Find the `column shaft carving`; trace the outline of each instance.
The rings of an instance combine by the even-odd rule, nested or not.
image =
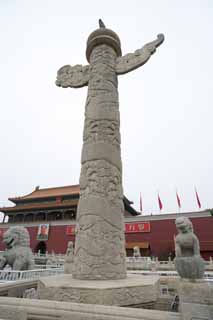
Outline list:
[[[117,76],[115,70],[116,60],[117,56],[114,49],[104,44],[94,47],[90,57],[90,75],[88,89],[88,94],[86,104],[84,132],[83,138],[84,142],[82,152],[82,166],[80,180],[80,197],[77,215],[77,229],[73,277],[83,279],[120,279],[126,277],[123,213],[122,169],[120,151],[120,122],[117,83]]]

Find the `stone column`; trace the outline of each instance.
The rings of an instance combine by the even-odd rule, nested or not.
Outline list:
[[[87,46],[87,57],[90,63],[90,73],[88,87],[88,93],[86,103],[81,166],[80,187],[80,197],[77,214],[77,223],[73,277],[79,279],[121,279],[126,277],[124,227],[123,214],[124,216],[122,181],[122,170],[120,146],[120,121],[118,95],[117,85],[116,62],[117,57],[121,54],[120,43],[118,36],[109,29],[101,28],[92,33],[88,39]]]
[[[85,110],[85,119],[81,165],[80,188],[80,197],[77,214],[76,242],[73,277],[77,279],[98,279],[102,280],[109,279],[121,279],[126,278],[124,231],[123,213],[124,215],[122,183],[122,169],[120,147],[120,122],[117,83],[117,75],[123,75],[144,65],[164,40],[164,36],[160,33],[155,40],[148,43],[134,52],[121,56],[121,48],[119,38],[115,32],[106,28],[102,20],[99,20],[99,29],[92,32],[87,41],[86,55],[89,65],[84,66],[80,65],[71,66],[67,64],[58,70],[57,75],[56,85],[65,88],[80,88],[88,85],[88,93]]]

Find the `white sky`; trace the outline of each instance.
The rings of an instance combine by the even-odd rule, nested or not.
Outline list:
[[[105,24],[120,36],[123,54],[135,51],[156,38],[157,33],[165,33],[165,42],[144,66],[119,78],[124,194],[135,203],[135,208],[139,210],[139,193],[142,192],[144,213],[158,213],[157,191],[159,190],[164,213],[177,211],[175,192],[177,187],[182,204],[182,211],[190,211],[197,210],[194,188],[196,184],[203,209],[213,207],[213,181],[212,177],[213,167],[212,127],[213,111],[213,43],[212,38],[213,26],[213,2],[205,0],[160,0],[103,1],[39,0],[0,0],[0,37],[1,41],[0,60],[0,89],[1,122],[0,129],[1,163],[0,170],[0,206],[9,206],[8,197],[29,194],[38,184],[42,188],[75,184],[79,181],[85,99],[87,92],[87,87],[80,89],[64,89],[56,87],[54,83],[58,69],[64,65],[86,64],[85,51],[87,36],[98,27],[98,19],[102,18]]]

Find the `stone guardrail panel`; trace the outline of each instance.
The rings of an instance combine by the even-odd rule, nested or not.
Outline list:
[[[0,284],[0,296],[8,297],[12,297],[21,298],[23,297],[25,291],[29,289],[37,289],[38,281],[39,280],[23,280],[21,281],[4,283]],[[1,312],[0,314],[1,316]]]
[[[174,261],[159,261],[147,260],[142,257],[137,258],[131,257],[127,257],[126,260],[126,265],[128,270],[151,270],[149,271],[158,270],[175,270],[175,266],[173,262]],[[205,269],[209,271],[213,271],[213,262],[211,261],[205,261]]]
[[[38,269],[21,271],[11,270],[1,270],[0,273],[0,283],[3,282],[14,281],[28,279],[38,279],[43,276],[50,276],[63,273],[63,268],[46,268],[44,269]]]

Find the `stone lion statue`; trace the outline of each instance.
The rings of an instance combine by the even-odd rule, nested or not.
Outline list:
[[[0,258],[0,270],[4,269],[8,264],[13,270],[29,270],[33,268],[33,257],[32,252],[30,246],[30,237],[28,232],[26,228],[19,226],[13,226],[15,227],[11,227],[4,233],[3,237],[3,241],[6,246],[6,250],[3,253]]]
[[[193,231],[193,226],[191,222],[188,218],[182,216],[177,218],[175,222],[177,230],[178,230],[178,234],[175,239],[175,249],[176,257],[174,261],[175,265],[180,277],[190,279],[198,279],[203,278],[205,269],[204,261],[200,255],[199,241],[197,237]]]
[[[138,258],[141,257],[140,248],[138,246],[134,246],[133,249],[133,256],[134,258]]]

